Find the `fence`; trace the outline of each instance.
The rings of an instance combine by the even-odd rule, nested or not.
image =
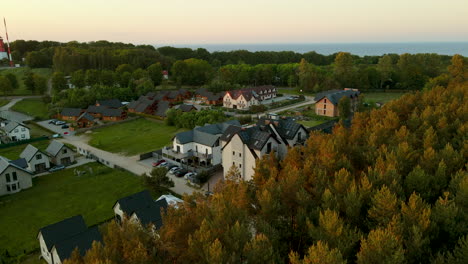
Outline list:
[[[39,141],[48,140],[49,138],[45,136],[43,137],[33,138],[31,139],[14,142],[3,144],[0,145],[0,149],[6,148],[10,147],[15,146],[26,144]]]
[[[84,128],[76,129],[75,132],[78,133],[83,133],[87,131],[96,129],[101,128],[102,128],[114,125],[131,121],[141,118],[139,117],[131,117],[124,120],[112,122],[100,125],[92,126],[94,127]]]
[[[139,161],[151,158],[153,157],[153,151],[150,152],[146,153],[144,153],[139,155]]]

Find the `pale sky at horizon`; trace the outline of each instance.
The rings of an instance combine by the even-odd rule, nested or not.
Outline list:
[[[103,40],[151,44],[281,43],[379,42],[457,41],[468,41],[468,0],[286,0],[154,0],[12,0],[3,2],[0,8],[0,16],[7,19],[10,41],[17,39],[51,40],[67,42],[72,40],[83,41]],[[0,36],[5,36],[2,24],[0,31]]]

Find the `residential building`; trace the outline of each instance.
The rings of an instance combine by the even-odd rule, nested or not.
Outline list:
[[[81,256],[85,256],[87,251],[92,248],[93,241],[101,242],[103,241],[102,237],[97,226],[95,226],[75,235],[57,243],[53,246],[51,252],[52,256],[53,264],[61,264],[65,260],[70,258],[74,250],[77,248]]]
[[[9,121],[5,126],[1,128],[5,134],[8,138],[10,141],[18,141],[30,139],[30,129],[25,124],[14,122],[16,121]]]
[[[202,104],[215,105],[222,105],[223,103],[223,98],[225,94],[225,92],[214,93],[209,91],[205,88],[200,88],[195,91],[195,96]]]
[[[172,108],[180,110],[183,112],[197,111],[198,110],[197,107],[196,107],[192,104],[180,104],[175,106]]]
[[[58,118],[63,120],[66,121],[76,121],[84,111],[82,109],[78,108],[63,108],[61,112],[58,116]]]
[[[138,99],[131,102],[127,105],[128,112],[133,113],[153,114],[157,106],[158,101],[154,98],[154,96],[147,95],[145,96],[140,96]]]
[[[84,112],[78,117],[75,123],[78,128],[86,128],[91,127],[94,125],[95,121],[95,117],[87,112]]]
[[[230,120],[223,123],[213,124],[208,124],[204,126],[197,127],[192,130],[179,133],[174,137],[172,147],[164,148],[163,151],[163,155],[173,158],[173,159],[187,164],[189,163],[207,166],[221,164],[221,145],[219,140],[228,127],[233,126],[241,126],[238,120]]]
[[[154,115],[158,116],[162,118],[164,118],[166,117],[166,113],[169,108],[170,110],[171,105],[170,102],[166,101],[159,101],[157,104],[157,106]]]
[[[28,169],[33,172],[35,173],[39,173],[47,171],[50,167],[50,163],[48,155],[35,147],[29,144],[27,146],[20,155],[20,157],[25,159],[28,165]]]
[[[22,189],[26,189],[32,187],[32,173],[20,165],[18,165],[18,161],[13,162],[8,159],[4,157],[0,156],[0,195],[12,194],[21,191]]]
[[[316,101],[315,108],[315,113],[318,115],[333,117],[339,116],[339,112],[338,107],[339,101],[345,96],[350,98],[350,102],[351,112],[356,111],[359,103],[359,98],[360,92],[356,89],[346,88],[343,90],[331,90],[322,92],[317,94],[314,99]]]
[[[265,86],[261,86],[248,88],[239,90],[229,91],[225,93],[223,100],[223,107],[229,108],[245,110],[249,109],[253,105],[258,105],[260,101],[276,98],[277,91],[275,87],[270,85]]]
[[[64,144],[58,141],[54,140],[49,144],[49,145],[46,150],[46,151],[49,155],[51,158],[51,162],[57,165],[64,165],[66,166],[71,164],[75,161],[74,152],[71,148]]]
[[[221,138],[222,150],[222,162],[225,177],[232,166],[237,167],[240,173],[239,180],[243,180],[247,181],[251,180],[254,174],[255,163],[256,159],[260,158],[264,155],[273,152],[281,159],[287,154],[288,148],[296,145],[303,144],[308,137],[308,133],[305,127],[297,123],[292,118],[281,118],[276,115],[271,115],[267,118],[262,118],[254,125],[250,127],[230,126],[224,133]]]
[[[109,99],[107,100],[97,100],[95,106],[100,106],[114,109],[118,109],[118,108],[122,107],[122,102],[120,100],[116,99]]]

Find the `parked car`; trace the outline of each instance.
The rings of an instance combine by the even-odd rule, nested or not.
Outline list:
[[[158,165],[156,166],[159,167],[165,167],[169,165],[169,163],[167,162],[163,162]]]
[[[177,166],[174,167],[169,170],[170,172],[170,173],[174,174],[175,172],[182,169],[183,168],[181,168]]]
[[[50,124],[55,124],[58,120],[57,119],[53,119],[48,122]]]
[[[189,172],[185,174],[184,177],[185,179],[190,180],[192,178],[196,178],[197,174],[196,172]]]
[[[169,171],[174,168],[179,166],[173,164],[168,166],[167,167],[167,168]]]
[[[175,172],[174,173],[175,176],[180,177],[184,176],[187,172],[188,174],[188,170],[184,169],[179,169],[181,170],[178,170]]]
[[[61,170],[65,168],[65,166],[63,165],[58,165],[54,167],[53,166],[50,170],[49,168],[49,172],[53,172]]]
[[[67,123],[63,121],[57,121],[54,123],[56,126],[60,125],[64,125]]]
[[[162,163],[166,161],[167,160],[161,159],[156,162],[153,162],[152,165],[154,167],[156,167]]]
[[[54,134],[53,133],[52,138],[58,138],[62,137],[61,134]]]
[[[62,125],[62,127],[60,128],[65,129],[69,128],[69,125],[65,124],[66,125]]]

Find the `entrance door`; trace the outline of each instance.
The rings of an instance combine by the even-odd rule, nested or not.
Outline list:
[[[46,164],[44,163],[39,163],[41,164],[36,164],[35,167],[35,172],[42,172],[46,171]]]
[[[67,158],[62,158],[60,161],[61,164],[63,165],[67,165],[71,163],[71,161],[70,157],[65,157]]]

